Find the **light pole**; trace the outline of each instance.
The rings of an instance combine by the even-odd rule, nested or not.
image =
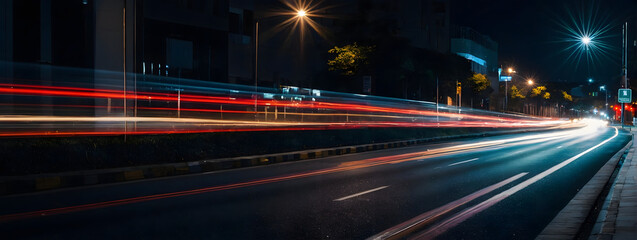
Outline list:
[[[533,79],[528,79],[527,81],[527,85],[528,85],[532,88],[535,83]],[[528,110],[528,114],[531,114],[531,106],[529,103]],[[536,103],[536,109],[538,105]]]
[[[623,86],[627,89],[629,88],[628,84],[627,67],[628,62],[627,58],[628,52],[628,22],[624,23],[622,32],[623,34],[623,40],[622,49],[623,47],[622,56],[622,73],[624,82]],[[621,121],[622,127],[623,129],[625,118],[625,103],[622,102],[621,117]]]
[[[498,88],[501,81],[502,81],[502,75],[501,77],[502,72],[502,68],[501,65],[498,69]],[[504,110],[504,107],[503,108]]]
[[[258,19],[255,23],[255,61],[254,68],[255,66],[254,73],[254,94],[255,100],[254,104],[255,120],[256,122],[258,119],[258,109],[257,105],[258,93],[258,56],[259,50],[258,52],[259,42],[258,38],[259,36],[259,23]]]
[[[512,81],[513,77],[513,74],[517,72],[512,68],[510,66],[507,70],[509,74],[510,79],[505,80],[505,111],[508,111],[508,80]]]
[[[259,42],[259,22],[258,18],[255,22],[255,56],[254,63],[255,61],[254,68],[254,95],[255,99],[254,103],[255,121],[258,120],[258,64]],[[308,13],[303,9],[299,9],[294,16],[294,18],[299,18],[297,19],[302,20],[308,17]]]
[[[627,22],[622,25],[622,70],[621,72],[623,80],[620,84],[623,88],[628,88],[627,68],[627,64],[628,32],[628,24]],[[585,45],[585,50],[588,51],[590,46],[595,44],[594,38],[588,35],[584,35],[580,37],[581,44]],[[622,128],[624,123],[625,105],[623,102],[621,105],[621,120]],[[592,79],[589,79],[589,83],[592,83]]]

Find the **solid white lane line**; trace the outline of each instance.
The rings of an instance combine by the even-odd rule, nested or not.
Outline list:
[[[400,236],[417,230],[418,226],[429,222],[467,203],[485,195],[497,189],[515,181],[528,174],[528,172],[524,172],[482,189],[464,197],[427,212],[413,218],[407,221],[397,225],[378,234],[368,238],[369,239],[377,239],[400,238]]]
[[[447,166],[453,166],[466,163],[474,161],[479,160],[479,158],[476,158],[468,160],[455,163],[454,163]]]
[[[386,188],[390,186],[383,186],[381,187],[380,187],[369,190],[354,194],[337,199],[333,200],[334,201],[341,201],[356,197],[373,192],[381,190]]]
[[[526,180],[501,193],[494,196],[470,208],[464,210],[436,225],[430,228],[426,231],[409,239],[433,239],[443,233],[482,211],[494,205],[519,191],[540,180],[562,168],[586,154],[605,144],[618,136],[618,129],[615,127],[615,134],[610,138],[562,162],[542,172],[541,173]]]

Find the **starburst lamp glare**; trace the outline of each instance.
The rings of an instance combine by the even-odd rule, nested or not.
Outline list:
[[[583,44],[588,45],[591,43],[591,38],[587,36],[583,36],[581,40]]]
[[[297,16],[300,17],[305,17],[307,15],[306,11],[302,10],[300,10],[297,12]]]

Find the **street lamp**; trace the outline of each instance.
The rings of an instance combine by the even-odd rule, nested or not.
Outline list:
[[[529,78],[528,80],[527,78],[527,85],[531,86],[531,88],[534,84],[535,83],[533,79]],[[525,105],[529,105],[526,107],[528,108],[527,113],[527,114],[531,114],[531,104],[526,104],[526,98],[525,101]],[[539,104],[536,104],[536,109],[538,105]]]
[[[508,109],[508,81],[505,80],[505,99],[504,108],[506,112]],[[510,66],[507,70],[511,78],[509,79],[512,81],[513,74],[517,72],[511,67]]]
[[[258,103],[257,105],[258,97],[258,64],[259,42],[259,21],[258,18],[255,22],[255,48],[254,81],[254,89],[255,101],[254,106],[255,116],[255,120],[257,120],[258,114]],[[306,10],[303,9],[299,9],[294,16],[300,20],[304,20],[304,19],[308,18],[308,14]]]
[[[591,43],[592,39],[591,38],[587,36],[583,36],[581,39],[582,43],[587,46]]]

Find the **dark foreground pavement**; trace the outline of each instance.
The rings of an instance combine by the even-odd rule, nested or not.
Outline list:
[[[637,239],[637,156],[635,153],[637,146],[634,140],[630,146],[624,162],[618,172],[617,178],[612,183],[612,187],[605,199],[605,201],[589,238],[591,240],[632,240]],[[637,130],[632,129],[633,135]]]
[[[313,160],[209,173],[37,193],[0,198],[0,232],[5,239],[108,239],[131,238],[158,239],[362,239],[372,237],[403,237],[453,239],[533,239],[612,156],[630,140],[629,133],[606,127],[592,126],[588,128],[542,133],[531,133],[463,140],[331,157]]]

